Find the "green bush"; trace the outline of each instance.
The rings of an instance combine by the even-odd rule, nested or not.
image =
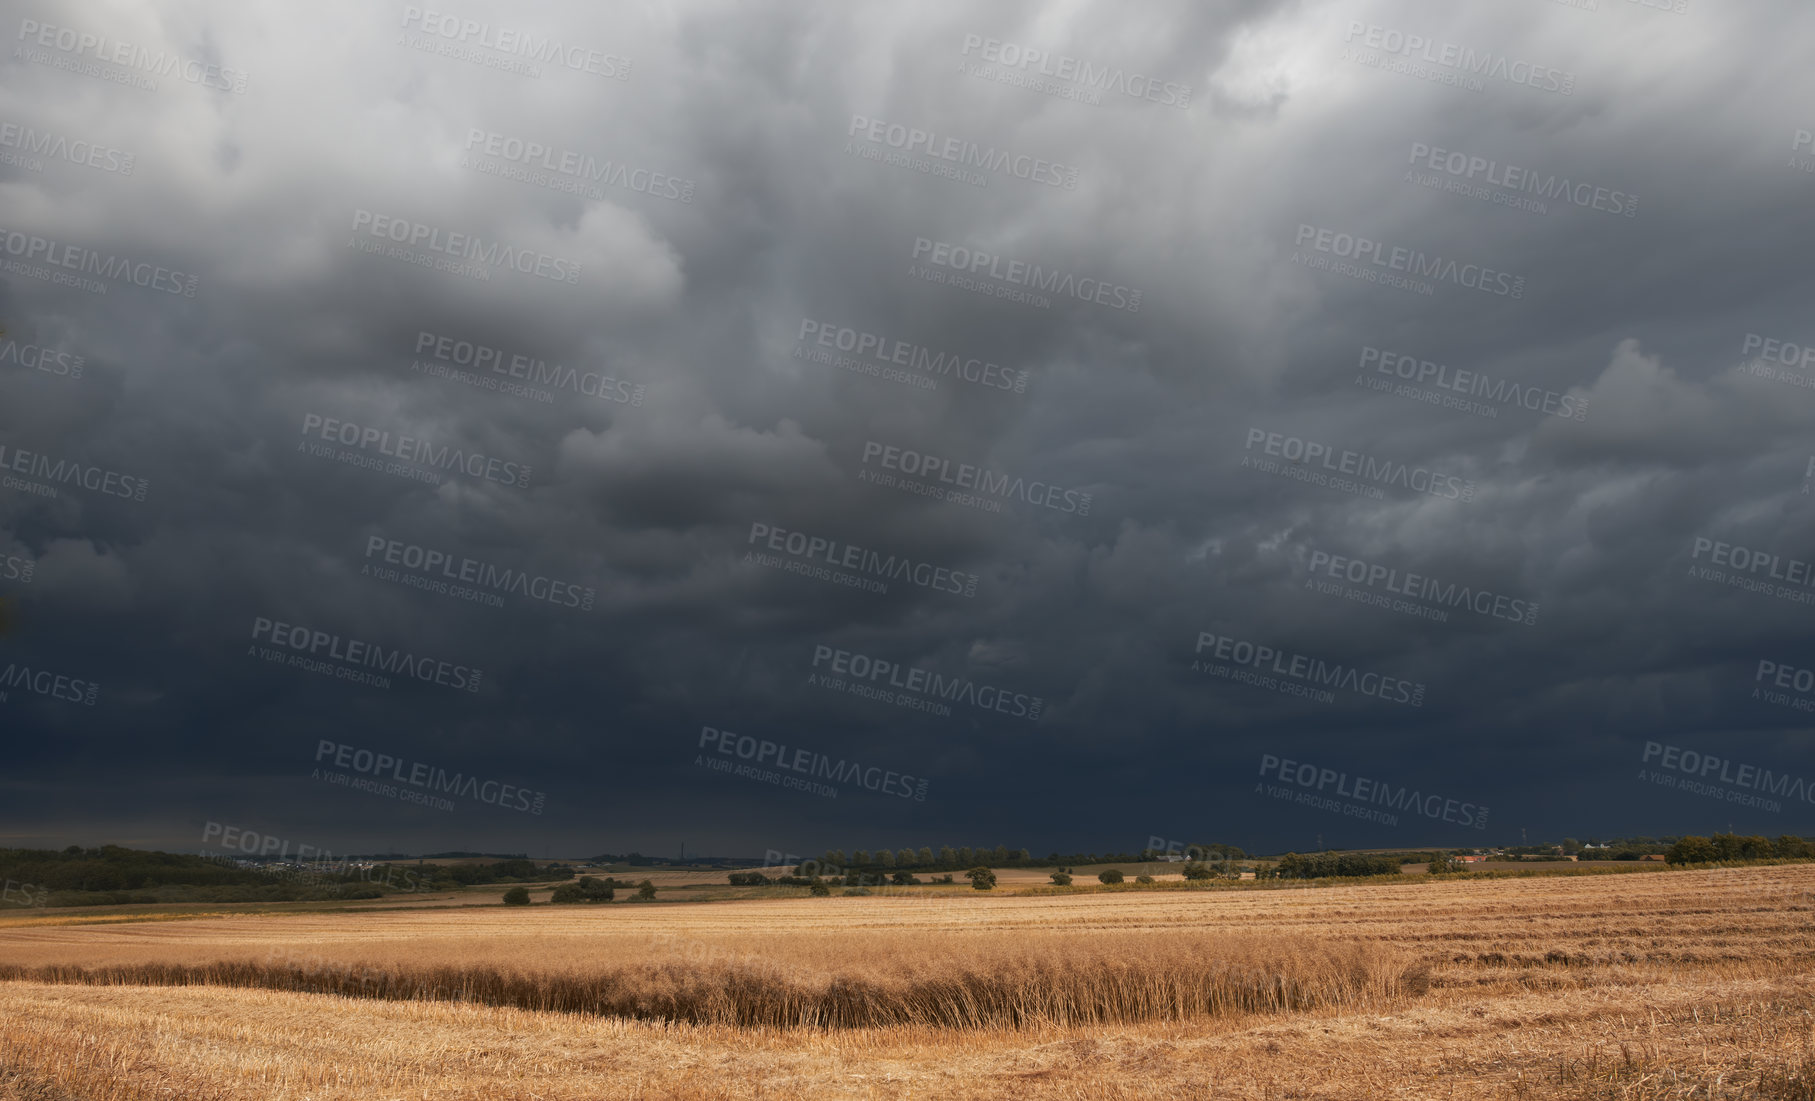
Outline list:
[[[990,890],[996,885],[996,876],[994,872],[986,867],[978,866],[970,869],[964,873],[971,881],[973,888],[980,890]]]
[[[1064,886],[1070,886],[1072,883],[1072,876],[1063,870],[1051,873],[1051,880],[1055,885]]]
[[[1154,878],[1150,875],[1146,874],[1141,874],[1136,877],[1135,882],[1139,884],[1151,884],[1155,882]]]
[[[527,889],[520,886],[511,888],[504,893],[503,899],[504,905],[515,906],[526,906],[530,904],[530,897]]]
[[[646,879],[637,885],[637,899],[643,901],[653,900],[656,896],[656,888],[650,880]]]
[[[1119,884],[1124,882],[1124,875],[1119,869],[1108,869],[1098,874],[1099,881],[1104,884]]]
[[[1672,864],[1685,864],[1710,862],[1720,858],[1715,843],[1706,836],[1693,835],[1680,838],[1670,849],[1666,855],[1666,862]]]
[[[830,895],[830,890],[829,886],[819,879],[815,878],[812,882],[809,889],[812,896],[817,897],[825,897]]]
[[[561,904],[593,903],[611,901],[614,896],[614,886],[609,882],[604,882],[590,876],[579,877],[576,882],[564,883],[556,887],[551,898],[551,903]]]

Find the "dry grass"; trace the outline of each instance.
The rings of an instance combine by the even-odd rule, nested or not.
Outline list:
[[[1040,938],[1032,945],[917,946],[877,936],[836,945],[837,963],[787,967],[772,957],[693,962],[664,960],[607,969],[505,969],[486,964],[363,964],[273,956],[262,960],[185,964],[143,962],[89,967],[0,965],[0,979],[111,985],[248,987],[395,1000],[460,1001],[533,1010],[747,1027],[848,1029],[914,1026],[951,1029],[1063,1027],[1191,1018],[1232,1013],[1283,1013],[1319,1007],[1385,1005],[1428,988],[1428,968],[1415,967],[1407,954],[1384,945],[1175,934],[1107,944],[1076,934]]]
[[[286,915],[104,926],[30,925],[0,930],[0,966],[121,968],[114,977],[205,978],[208,966],[257,964],[234,981],[312,983],[365,997],[238,987],[0,983],[0,1099],[270,1098],[291,1101],[652,1098],[1198,1098],[1815,1099],[1814,867],[1782,867],[1606,878],[1363,885],[1305,891],[1056,897],[847,898],[680,906]],[[385,973],[449,983],[410,1002],[370,996]],[[433,999],[494,974],[509,1006]],[[601,989],[645,998],[643,1020],[621,1015]],[[1289,976],[1304,995],[1261,997],[1265,979]],[[754,983],[739,996],[713,993],[739,974]],[[738,1022],[752,1005],[786,1028]],[[1430,990],[1416,994],[1416,968],[1428,968]]]

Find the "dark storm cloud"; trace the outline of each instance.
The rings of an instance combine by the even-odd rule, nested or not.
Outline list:
[[[1750,361],[1814,339],[1798,250],[1809,229],[1805,77],[1790,2],[1739,9],[1530,1],[1461,7],[1398,2],[1044,7],[747,5],[499,10],[345,4],[301,17],[205,7],[22,12],[0,92],[0,120],[32,129],[0,164],[5,230],[195,276],[194,297],[105,278],[106,294],[0,272],[0,339],[85,357],[80,378],[0,356],[0,445],[146,480],[145,501],[76,488],[0,493],[0,554],[34,563],[30,582],[0,574],[19,611],[5,660],[102,686],[94,707],[15,688],[5,703],[7,831],[17,836],[192,846],[209,819],[334,847],[737,851],[952,842],[1138,848],[1150,834],[1278,845],[1504,840],[1511,832],[1809,828],[1805,802],[1762,809],[1670,792],[1639,775],[1647,741],[1692,747],[1786,772],[1810,768],[1801,711],[1753,695],[1760,660],[1794,662],[1804,604],[1698,576],[1719,543],[1808,558],[1809,390]],[[1269,754],[1493,808],[1485,831],[1415,812],[1384,824],[1275,797],[1256,784]],[[317,777],[323,740],[545,794],[540,815],[458,798],[450,811]],[[377,688],[268,661],[272,621],[426,656],[481,677]],[[712,769],[703,726],[927,783],[921,799],[846,781],[833,798]],[[163,74],[152,92],[70,69],[56,27],[245,74],[243,93]],[[960,683],[948,715],[850,693],[852,659]],[[456,235],[525,252],[531,271],[439,272],[379,251],[392,224],[431,262]],[[477,461],[435,483],[342,460],[390,461],[409,439]],[[814,575],[772,532],[792,532],[873,581],[903,561],[884,593]],[[569,47],[533,77],[504,70],[500,33]],[[134,155],[131,174],[43,154],[57,138]],[[925,460],[975,499],[939,500],[894,485]],[[1272,647],[1281,662],[1238,683],[1218,641]],[[1354,670],[1323,699],[1292,659]],[[446,593],[404,584],[405,567],[434,552]],[[1336,488],[1285,472],[1306,446]],[[1472,79],[1452,59],[1491,54]]]

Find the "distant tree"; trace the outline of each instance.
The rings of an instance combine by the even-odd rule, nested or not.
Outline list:
[[[1565,854],[1578,854],[1582,848],[1582,844],[1578,839],[1565,837],[1562,842],[1562,849]]]
[[[957,861],[961,864],[974,865],[978,859],[970,846],[963,846],[958,849],[957,856]]]
[[[990,890],[996,885],[996,876],[994,872],[986,867],[978,866],[968,870],[965,874],[971,881],[974,888],[980,890]]]
[[[939,849],[937,861],[940,866],[947,867],[958,863],[958,857],[956,852],[949,846],[943,846]]]
[[[1741,859],[1770,859],[1777,854],[1771,841],[1761,835],[1749,835],[1738,839],[1739,855]]]
[[[602,881],[592,876],[582,876],[576,882],[564,883],[556,888],[551,898],[551,902],[560,904],[575,903],[593,903],[611,901],[614,896],[614,881]]]
[[[906,867],[916,866],[919,862],[913,849],[909,848],[903,848],[897,851],[895,859],[897,866]]]
[[[994,864],[1000,866],[1004,866],[1008,864],[1010,856],[1009,850],[1003,844],[998,844],[991,852],[989,859]]]
[[[952,884],[954,881],[954,874],[948,873],[944,875],[933,877],[932,882],[935,884]]]
[[[1439,851],[1433,854],[1428,863],[1428,871],[1433,874],[1443,874],[1457,871],[1461,869],[1462,863],[1451,854]]]
[[[1774,840],[1773,847],[1776,856],[1787,858],[1801,858],[1806,859],[1815,854],[1815,846],[1811,846],[1809,842],[1798,836],[1785,834]]]
[[[1137,876],[1135,881],[1139,884],[1152,884],[1155,882],[1154,878],[1150,875],[1144,873]]]
[[[902,886],[917,885],[920,881],[911,871],[899,870],[892,874],[891,880],[894,886]]]
[[[1214,873],[1210,867],[1200,861],[1187,861],[1182,870],[1185,880],[1194,881],[1213,879]]]
[[[1718,858],[1715,844],[1708,837],[1694,835],[1681,838],[1670,848],[1666,855],[1667,862],[1671,864],[1683,864],[1711,862]]]
[[[894,855],[890,850],[884,849],[876,851],[875,858],[875,862],[879,867],[886,868],[894,867],[895,861]]]
[[[1051,880],[1055,885],[1064,886],[1071,886],[1073,876],[1062,870],[1051,873]]]
[[[817,897],[825,897],[830,895],[830,889],[828,885],[818,878],[814,878],[809,887],[811,895]]]
[[[510,906],[525,906],[530,905],[530,898],[528,890],[524,887],[518,886],[507,890],[503,896],[504,904]]]
[[[1022,848],[1014,851],[1011,855],[1011,859],[1015,862],[1023,865],[1033,863],[1033,857],[1027,848]]]
[[[870,851],[866,850],[856,850],[852,857],[852,863],[857,866],[861,867],[870,865],[872,862]]]
[[[637,896],[639,900],[653,900],[656,896],[656,888],[651,880],[645,879],[638,884],[637,891]]]
[[[915,856],[914,862],[920,866],[924,867],[928,867],[934,864],[935,860],[935,855],[930,847],[924,846],[919,848]]]
[[[1124,875],[1120,870],[1111,868],[1103,871],[1098,874],[1099,881],[1104,884],[1118,884],[1124,882]]]

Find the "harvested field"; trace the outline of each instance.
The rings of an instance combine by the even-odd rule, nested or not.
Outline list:
[[[1660,874],[1350,885],[1311,890],[868,897],[702,904],[279,915],[104,925],[52,924],[53,914],[0,927],[3,1060],[14,1097],[446,1098],[983,1097],[1815,1097],[1815,866]]]

